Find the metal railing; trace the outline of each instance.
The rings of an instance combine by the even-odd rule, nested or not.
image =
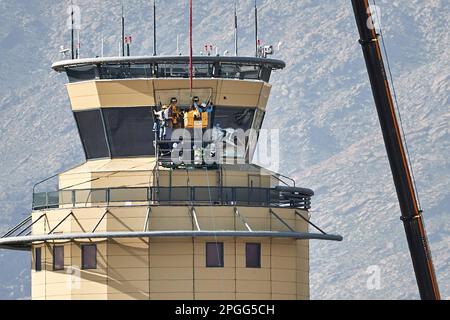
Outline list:
[[[288,193],[272,188],[220,187],[153,187],[149,188],[119,188],[97,189],[63,190],[53,192],[33,193],[33,210],[42,210],[51,208],[70,207],[90,207],[95,206],[126,205],[146,204],[155,205],[184,205],[207,206],[246,206],[261,207],[284,208],[294,208],[307,210],[311,208],[311,196],[297,193]]]

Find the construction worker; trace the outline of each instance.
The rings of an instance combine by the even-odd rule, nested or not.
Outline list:
[[[181,110],[179,108],[178,110],[177,101],[178,103],[177,98],[172,98],[171,101],[170,106],[172,114],[172,120],[173,128],[175,129],[180,128],[182,127],[182,123],[183,115]]]
[[[155,121],[156,126],[154,126],[154,130],[157,131],[159,141],[165,139],[168,125],[169,127],[169,122],[168,120],[169,116],[169,112],[168,108],[170,108],[166,105],[164,105],[160,111],[158,111],[154,110],[154,114],[156,117],[156,123]]]
[[[193,99],[193,103],[189,111],[190,112],[192,112],[194,117],[194,120],[201,120],[201,116],[202,110],[200,104],[200,100],[198,96],[195,96]]]
[[[197,96],[196,95],[193,99],[193,106],[198,113],[199,114],[201,114],[203,112],[199,97]]]

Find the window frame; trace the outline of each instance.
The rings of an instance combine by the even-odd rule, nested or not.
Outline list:
[[[97,245],[95,244],[84,244],[82,245],[81,246],[81,269],[84,270],[92,270],[97,269],[98,264],[97,253],[98,252]],[[94,254],[95,252],[94,259],[94,266],[87,266],[85,255],[85,251],[84,250],[89,247],[94,248]]]
[[[261,269],[262,265],[262,248],[261,243],[246,243],[245,252],[246,264],[246,268],[253,269]],[[257,263],[249,263],[250,258],[253,258],[249,256],[249,246],[257,246],[258,250],[258,252]]]
[[[62,271],[65,269],[64,260],[65,256],[64,255],[64,246],[53,246],[53,271]],[[56,252],[58,250],[61,249],[62,251],[62,262],[61,267],[57,264],[56,257],[57,259]]]
[[[205,245],[205,256],[206,268],[223,268],[225,267],[224,260],[224,243],[222,242],[207,242]],[[209,255],[208,254],[209,249],[208,251],[209,246],[215,245],[215,254],[219,251],[218,264],[212,264],[208,259]]]

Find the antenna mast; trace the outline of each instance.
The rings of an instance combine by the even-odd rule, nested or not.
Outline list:
[[[153,33],[154,47],[154,51],[153,55],[156,56],[157,54],[157,41],[156,26],[157,28],[156,19],[156,0],[154,0],[153,3]]]
[[[122,0],[122,4],[121,8],[122,10],[121,25],[122,31],[121,29],[121,34],[122,40],[121,38],[122,50],[122,56],[125,56],[125,22],[124,11],[124,7],[123,0]]]
[[[259,45],[258,32],[258,13],[257,4],[257,0],[255,0],[255,49],[255,56],[258,57]]]
[[[72,60],[76,59],[75,58],[75,49],[74,40],[75,42],[74,36],[75,38],[74,31],[74,11],[73,0],[71,0],[71,52]]]
[[[234,11],[235,29],[235,56],[238,56],[238,24],[237,7],[237,1],[235,1]]]

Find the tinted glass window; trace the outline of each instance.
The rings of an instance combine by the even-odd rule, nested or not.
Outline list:
[[[99,74],[101,79],[122,79],[131,78],[130,66],[126,65],[104,65],[99,68]]]
[[[40,248],[36,248],[35,251],[35,271],[37,272],[42,271],[42,249]]]
[[[214,117],[214,126],[224,129],[232,128],[233,129],[242,129],[245,131],[251,128],[254,119],[255,109],[247,108],[228,108],[220,107],[216,109]]]
[[[246,267],[249,268],[261,268],[261,245],[258,243],[247,243],[246,246]]]
[[[64,270],[64,247],[62,246],[57,246],[53,247],[53,268],[55,271],[60,270]]]
[[[77,82],[91,80],[96,78],[96,71],[97,67],[95,66],[80,66],[82,67],[67,68],[66,70],[69,80],[69,82]]]
[[[189,66],[186,62],[186,64],[159,64],[158,67],[158,77],[172,77],[185,78],[189,77],[190,72],[189,71]]]
[[[217,268],[224,267],[224,244],[222,243],[207,243],[206,246],[206,266],[210,268]]]
[[[153,123],[153,117],[151,113],[151,108],[144,108],[122,108],[104,109],[103,114],[112,157],[148,156],[154,155],[155,152],[153,144],[154,140]]]
[[[82,254],[82,269],[96,269],[97,267],[97,248],[95,244],[91,245],[83,245],[81,246]]]
[[[92,111],[75,112],[75,117],[78,127],[80,135],[87,159],[105,158],[109,157],[109,152],[104,129],[101,116],[100,110],[90,110]]]

